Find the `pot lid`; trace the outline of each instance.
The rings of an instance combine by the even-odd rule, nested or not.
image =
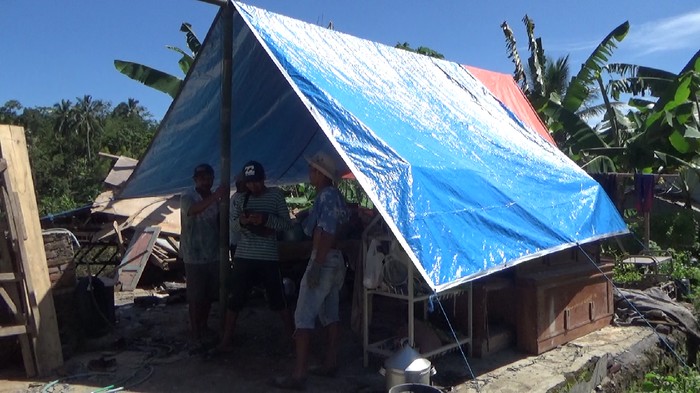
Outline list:
[[[432,365],[430,361],[428,359],[422,358],[418,358],[420,359],[416,359],[408,365],[405,369],[405,370],[408,374],[409,372],[420,373],[425,372],[425,371],[430,369]]]
[[[414,349],[408,345],[404,345],[403,347],[391,356],[385,361],[385,368],[387,369],[406,370],[414,361],[418,359],[422,359],[420,354]]]

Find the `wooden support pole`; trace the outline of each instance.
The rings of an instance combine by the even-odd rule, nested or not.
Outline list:
[[[63,364],[63,359],[47,264],[33,182],[29,161],[25,136],[23,128],[16,126],[0,125],[0,156],[7,161],[7,178],[11,184],[10,198],[14,200],[12,206],[18,210],[12,212],[20,234],[16,239],[31,307],[30,324],[36,331],[31,332],[33,348],[39,375],[48,375],[55,369]]]
[[[648,212],[644,212],[643,216],[644,222],[644,247],[646,251],[648,251],[650,247],[650,213]]]
[[[230,190],[231,186],[230,178],[231,174],[231,134],[232,112],[232,94],[233,16],[234,5],[228,1],[221,8],[223,23],[222,71],[220,133],[221,155],[220,159],[221,167],[221,185]],[[222,324],[225,319],[227,292],[225,286],[230,264],[229,259],[229,227],[230,193],[226,193],[219,206],[220,218],[219,246],[220,250],[220,281],[219,308]]]

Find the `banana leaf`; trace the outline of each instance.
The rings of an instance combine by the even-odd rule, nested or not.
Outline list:
[[[610,33],[606,36],[588,58],[577,75],[572,80],[568,87],[567,92],[562,103],[563,107],[573,112],[578,110],[589,96],[590,88],[594,83],[603,68],[607,63],[609,57],[617,46],[617,43],[623,40],[629,30],[629,22],[626,21],[617,27]]]
[[[182,80],[168,73],[138,63],[127,61],[115,60],[114,65],[117,70],[128,77],[144,84],[145,85],[170,95],[174,99],[181,86]]]
[[[525,24],[528,38],[528,48],[531,54],[528,59],[528,63],[531,71],[531,77],[533,85],[533,89],[538,96],[543,96],[545,91],[544,71],[545,63],[546,62],[542,45],[541,39],[534,36],[535,25],[533,20],[526,14],[523,19],[523,23]]]
[[[609,84],[607,90],[612,97],[618,101],[620,94],[629,94],[643,96],[648,95],[654,97],[659,97],[670,88],[671,85],[678,75],[670,72],[654,68],[622,63],[611,63],[606,66],[609,73],[620,75],[623,79],[612,80]]]
[[[616,166],[613,160],[609,157],[602,155],[598,155],[586,163],[581,166],[586,172],[590,174],[595,173],[602,173],[617,172]]]
[[[527,95],[529,91],[526,74],[517,48],[517,43],[514,34],[505,20],[501,25],[505,38],[507,55],[509,59],[511,59],[515,66],[514,77],[515,82],[520,84],[523,89],[523,92]]]
[[[599,148],[608,147],[597,132],[577,115],[551,99],[542,98],[533,101],[533,106],[537,108],[548,116],[563,125],[559,132],[564,132],[570,136],[567,139],[561,142],[560,149],[565,151],[570,150],[575,154],[584,149]],[[556,134],[554,137],[557,140]]]
[[[181,58],[178,62],[179,67],[185,75],[188,73],[190,68],[194,61],[194,57],[189,54],[180,48],[173,46],[168,45],[167,48],[181,54]]]
[[[180,26],[180,31],[186,33],[186,40],[188,47],[191,51],[195,58],[201,49],[201,43],[195,34],[191,27],[190,23],[185,22]]]
[[[671,101],[676,99],[677,90],[679,89],[684,81],[682,75],[690,71],[700,72],[700,50],[698,50],[691,58],[678,75],[681,77],[675,79],[674,81],[667,91],[661,96],[652,109],[652,111],[662,111],[667,105]]]

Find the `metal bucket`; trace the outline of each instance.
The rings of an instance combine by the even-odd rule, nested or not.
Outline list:
[[[387,393],[440,393],[443,392],[439,389],[430,385],[423,384],[417,383],[408,383],[404,384],[397,385],[391,388]]]

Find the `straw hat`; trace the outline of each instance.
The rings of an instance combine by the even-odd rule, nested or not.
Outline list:
[[[337,182],[337,177],[335,161],[333,159],[330,155],[324,152],[319,152],[311,158],[305,158],[309,164],[334,182]]]

